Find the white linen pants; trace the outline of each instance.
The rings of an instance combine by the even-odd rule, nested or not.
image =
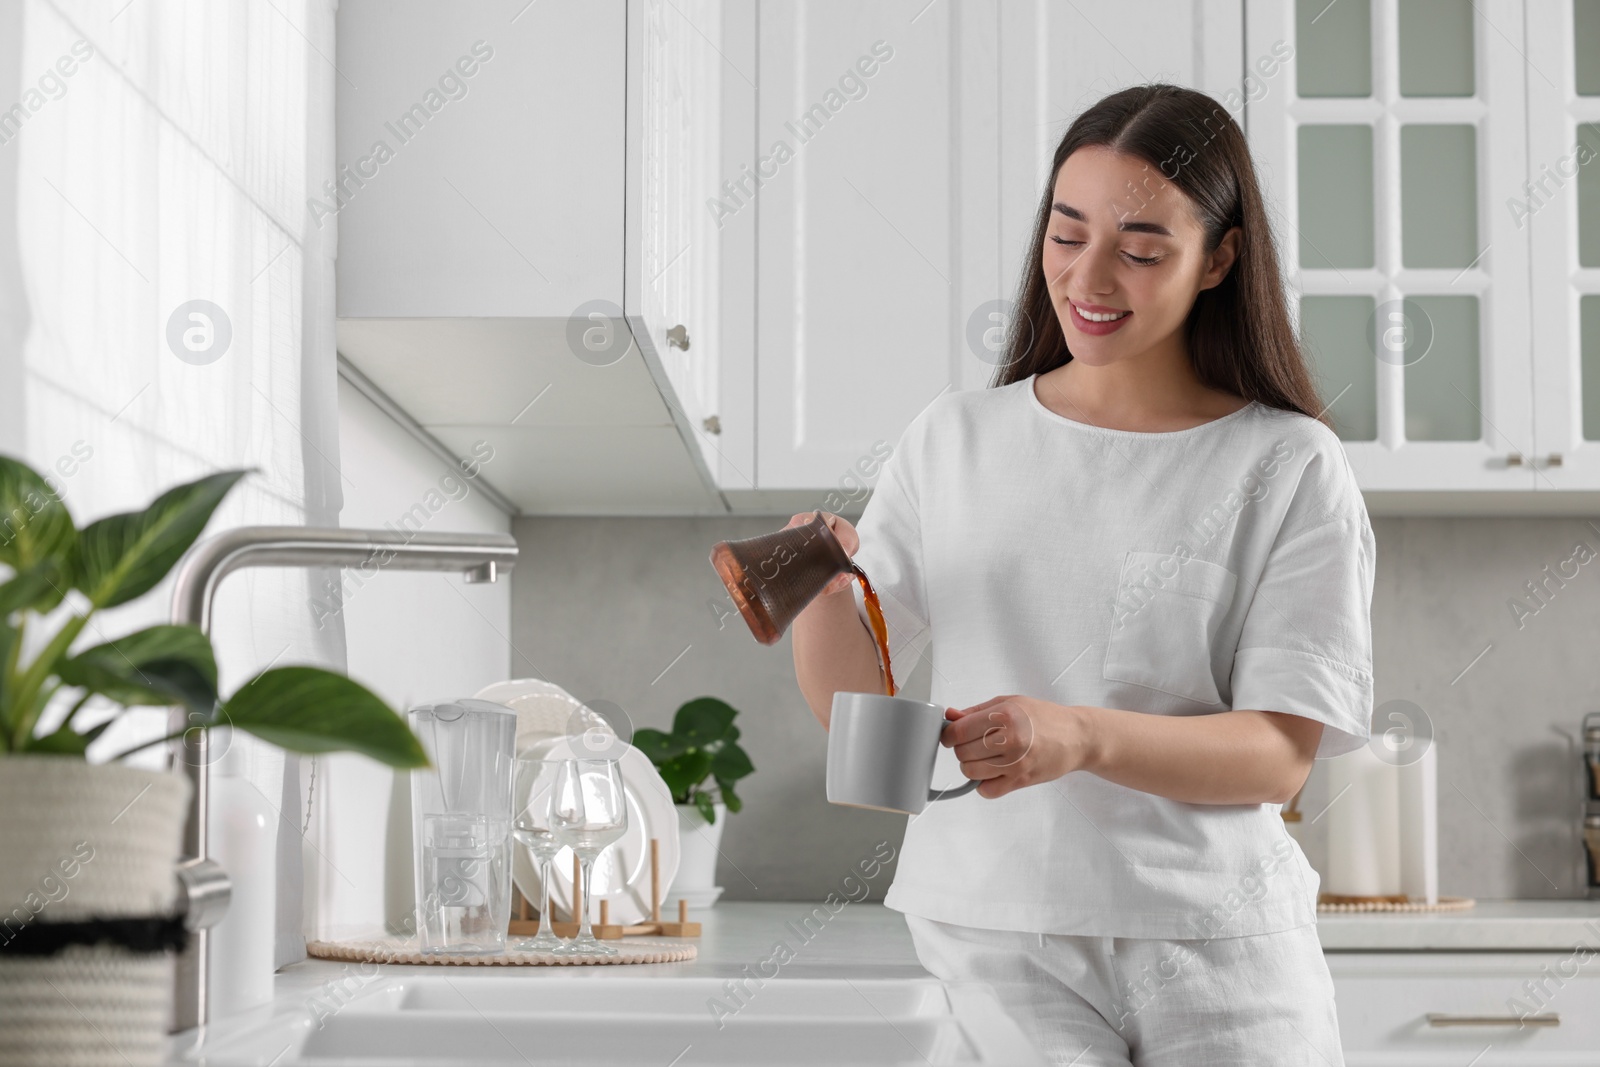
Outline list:
[[[1075,1067],[1188,1067],[1260,1065],[1275,1067],[1344,1067],[1331,979],[1313,923],[1280,933],[1210,939],[1180,940],[1044,934],[972,928],[905,914],[921,965],[941,980],[975,980],[992,984],[1009,1015],[1052,1064]]]

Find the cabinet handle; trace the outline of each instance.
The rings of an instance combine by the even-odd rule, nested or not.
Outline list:
[[[1563,465],[1563,458],[1561,453],[1551,453],[1544,462],[1544,467],[1559,467]]]
[[[1508,467],[1515,467],[1522,466],[1524,461],[1523,455],[1519,452],[1513,452],[1507,455],[1506,463]]]
[[[668,329],[666,333],[667,343],[671,346],[686,351],[690,349],[690,342],[687,330],[684,325],[680,324]]]
[[[1520,1028],[1525,1025],[1534,1026],[1557,1027],[1560,1022],[1559,1014],[1554,1012],[1525,1015],[1486,1015],[1435,1013],[1428,1013],[1426,1017],[1428,1025],[1434,1027],[1475,1026],[1512,1026]]]
[[[703,419],[703,427],[709,434],[718,435],[721,431],[720,420],[718,416],[714,414],[708,416]]]

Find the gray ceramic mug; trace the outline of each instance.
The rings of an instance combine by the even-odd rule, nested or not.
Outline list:
[[[827,754],[826,789],[828,802],[841,805],[914,814],[920,813],[930,801],[961,797],[982,783],[972,778],[958,786],[938,791],[930,786],[945,720],[943,707],[912,699],[878,693],[836,692],[832,703]]]

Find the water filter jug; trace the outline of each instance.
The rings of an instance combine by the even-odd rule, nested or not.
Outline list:
[[[432,766],[411,772],[416,918],[421,952],[428,954],[496,954],[504,951],[510,912],[510,842],[516,715],[510,708],[489,701],[467,698],[410,709],[408,719]]]

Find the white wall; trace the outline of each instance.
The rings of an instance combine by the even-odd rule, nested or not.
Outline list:
[[[349,674],[400,709],[470,695],[487,684],[509,677],[510,583],[505,577],[493,585],[466,585],[459,574],[384,572],[358,586],[358,572],[346,572],[343,612],[347,638]],[[352,936],[385,923],[395,927],[411,914],[409,803],[408,779],[362,756],[319,757],[313,803],[314,844],[322,855],[310,933],[319,937]],[[428,532],[510,532],[510,519],[460,476],[341,379],[339,400],[343,505],[339,524],[346,528],[418,528]],[[493,480],[494,458],[482,466],[482,474]],[[401,524],[407,512],[422,518]]]

